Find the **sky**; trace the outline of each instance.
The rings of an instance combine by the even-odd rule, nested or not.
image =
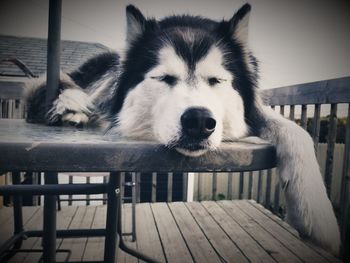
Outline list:
[[[205,16],[217,20],[230,19],[236,10],[247,1],[252,4],[249,28],[249,46],[260,62],[261,75],[260,82],[260,87],[264,89],[346,76],[350,76],[350,1],[346,0],[296,0],[292,1],[280,0],[254,0],[250,1],[234,0],[178,0],[174,1],[168,0],[63,0],[62,23],[62,39],[94,42],[98,42],[116,50],[122,50],[125,45],[125,8],[127,4],[134,4],[147,16],[161,18],[167,15],[184,13]],[[0,0],[0,34],[9,35],[47,38],[48,8],[48,0]]]

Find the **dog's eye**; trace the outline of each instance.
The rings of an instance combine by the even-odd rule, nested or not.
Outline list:
[[[156,79],[160,81],[164,82],[170,86],[174,86],[177,82],[178,79],[174,76],[170,75],[163,75],[165,76],[153,77],[151,78]]]
[[[213,86],[217,84],[221,83],[221,80],[215,77],[211,77],[209,78],[208,79],[208,84],[211,86]]]

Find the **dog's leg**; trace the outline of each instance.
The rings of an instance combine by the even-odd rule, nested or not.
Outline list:
[[[283,117],[269,108],[262,106],[260,109],[263,126],[260,130],[260,137],[272,143],[276,147],[278,160],[278,171],[286,197],[287,221],[298,230],[302,237],[309,238],[315,243],[330,250],[337,255],[340,247],[340,236],[337,221],[330,201],[328,198],[317,160],[315,154],[313,141],[307,132],[295,123]]]
[[[27,83],[27,88],[25,97],[27,106],[27,122],[45,123],[53,125],[57,125],[67,123],[74,126],[83,125],[89,122],[89,116],[92,114],[93,104],[88,94],[78,86],[75,83],[67,74],[61,73],[57,97],[53,102],[48,112],[47,112],[45,107],[46,85],[45,78],[44,78]]]

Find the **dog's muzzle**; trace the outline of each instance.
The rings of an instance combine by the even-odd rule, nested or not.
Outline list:
[[[216,125],[216,121],[211,112],[205,108],[193,107],[187,109],[182,115],[180,121],[181,122],[182,134],[180,138],[177,142],[175,146],[176,150],[185,155],[192,156],[198,156],[206,152],[210,148],[209,137],[215,130]]]

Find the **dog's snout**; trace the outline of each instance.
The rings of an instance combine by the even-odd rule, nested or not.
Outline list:
[[[184,133],[190,137],[198,139],[203,139],[207,138],[214,132],[216,125],[216,121],[210,111],[204,108],[189,108],[182,114],[181,118],[181,122],[182,128]]]

